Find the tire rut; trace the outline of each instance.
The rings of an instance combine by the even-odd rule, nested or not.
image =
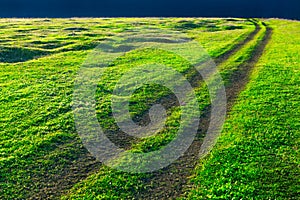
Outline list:
[[[80,154],[76,156],[75,160],[70,159],[70,164],[63,169],[61,174],[47,174],[41,179],[36,177],[35,181],[42,182],[42,188],[39,188],[37,193],[29,199],[57,199],[64,194],[77,183],[86,178],[91,174],[99,170],[102,164],[90,155],[90,154],[82,145],[78,144]],[[196,139],[189,149],[183,157],[164,170],[154,173],[152,179],[145,180],[145,184],[154,186],[150,188],[144,193],[137,194],[135,198],[152,199],[171,198],[180,196],[182,191],[182,185],[187,184],[187,177],[191,174],[190,171],[195,167],[195,152],[197,152],[201,145],[201,141]],[[232,56],[233,54],[237,52],[246,44],[253,39],[260,29],[259,25],[255,21],[251,21],[256,26],[255,30],[248,35],[245,39],[237,44],[230,50],[221,55],[214,60],[217,65],[222,63]],[[110,139],[122,148],[129,149],[134,139],[123,133],[119,133],[118,138],[115,134],[107,133],[108,138]],[[209,123],[210,113],[210,108],[207,108],[203,115],[202,115],[199,129],[201,133],[205,133]],[[160,99],[159,102],[167,108],[170,107],[179,105],[175,96],[173,94]],[[192,84],[195,88],[202,79],[201,75],[197,73],[196,69],[192,68],[186,73],[192,76],[188,79]],[[140,119],[135,120],[141,124],[147,123],[148,113],[143,113]],[[155,197],[148,194],[155,193]]]
[[[207,107],[200,119],[200,124],[198,134],[194,141],[185,154],[174,163],[160,171],[152,173],[153,175],[152,179],[145,180],[145,185],[147,185],[148,189],[135,196],[134,199],[174,199],[182,196],[184,191],[191,187],[188,184],[189,177],[192,175],[192,171],[197,165],[199,158],[198,159],[199,150],[202,144],[200,139],[206,132],[208,128],[210,120],[210,107]],[[231,110],[236,98],[246,85],[249,79],[249,74],[263,53],[264,50],[271,37],[272,31],[266,24],[262,23],[267,29],[263,38],[252,53],[252,55],[237,71],[233,73],[230,79],[231,85],[225,86],[227,98],[227,113]],[[225,55],[217,61],[220,64],[231,56]],[[228,54],[232,55],[243,47],[238,45],[237,50],[233,50]],[[246,43],[250,41],[251,39],[247,39]],[[254,36],[250,36],[253,40]],[[259,30],[256,31],[256,35]]]

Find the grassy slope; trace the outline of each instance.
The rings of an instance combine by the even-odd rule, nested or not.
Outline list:
[[[91,44],[95,40],[108,37],[125,29],[138,22],[133,19],[123,19],[103,20],[91,19],[66,21],[57,19],[52,21],[42,20],[9,20],[1,19],[1,41],[3,46],[0,50],[2,60],[0,66],[1,79],[0,84],[1,101],[0,108],[0,156],[0,199],[25,198],[43,192],[41,188],[53,187],[53,179],[76,160],[78,155],[83,153],[82,147],[74,129],[73,119],[71,110],[72,84],[78,68],[83,61],[87,53],[84,49],[92,48]],[[254,29],[248,25],[246,29],[240,29],[224,31],[207,42],[218,45],[221,49],[242,39],[246,33]],[[174,20],[145,19],[146,23],[167,28],[175,27]],[[214,57],[218,54],[215,47],[214,50],[206,49]],[[17,48],[23,51],[8,51],[7,48]],[[30,59],[45,55],[51,55],[37,60]],[[197,29],[201,30],[203,26],[198,25],[191,30]],[[29,50],[43,52],[37,54],[26,51]],[[197,24],[202,20],[195,20],[192,24]],[[78,31],[78,27],[89,29]],[[21,64],[16,62],[30,60]],[[224,41],[224,46],[220,45],[220,41]],[[108,189],[114,189],[108,184]],[[108,27],[112,32],[107,32]],[[77,26],[77,30],[71,29]],[[204,46],[206,41],[201,42]]]
[[[44,176],[60,173],[62,168],[66,165],[71,164],[71,160],[78,154],[80,150],[71,145],[62,145],[74,140],[77,136],[73,124],[73,115],[70,108],[72,89],[72,83],[77,67],[83,60],[85,53],[79,52],[74,52],[50,57],[45,59],[9,66],[1,66],[1,117],[0,130],[1,140],[0,144],[1,148],[0,176],[1,180],[0,194],[2,199],[21,198],[27,197],[28,193],[35,192],[41,187],[39,179]]]
[[[268,22],[274,27],[274,34],[263,55],[252,74],[250,83],[240,95],[237,102],[224,126],[223,134],[209,157],[202,161],[196,170],[192,182],[196,187],[189,192],[188,197],[192,199],[205,199],[209,198],[234,199],[295,199],[299,197],[300,190],[299,161],[299,143],[300,117],[299,113],[300,107],[299,101],[300,59],[299,49],[300,45],[300,22],[277,20],[272,20]]]
[[[88,198],[86,199],[119,198],[125,199],[132,198],[142,190],[147,189],[148,185],[145,185],[143,180],[151,178],[151,174],[134,174],[124,173],[104,167],[96,174],[92,175],[85,180],[75,186],[64,199],[77,199]],[[154,137],[147,138],[132,147],[134,151],[145,152],[156,150],[161,146],[168,143],[176,136],[177,128],[176,123],[178,123],[178,117],[180,117],[180,111],[178,108],[174,108],[171,115],[166,124],[166,129]],[[220,66],[220,69],[227,85],[229,84],[228,80],[233,72],[238,69],[239,65],[247,60],[250,56],[254,48],[265,33],[265,29],[263,28],[256,37],[237,53],[227,62]],[[201,111],[211,103],[208,98],[208,92],[204,85],[201,85],[195,89],[200,105],[200,109]],[[227,45],[226,39],[222,41]],[[222,48],[218,49],[221,53]]]

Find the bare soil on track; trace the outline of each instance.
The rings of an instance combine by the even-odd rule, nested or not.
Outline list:
[[[202,144],[199,138],[203,138],[209,126],[211,109],[207,107],[200,119],[200,124],[196,138],[186,153],[174,163],[160,171],[153,173],[153,177],[149,180],[145,180],[145,185],[149,185],[148,190],[136,195],[136,199],[174,199],[183,195],[183,191],[189,189],[188,179],[192,174],[193,169],[196,167],[199,159],[199,151]],[[227,98],[227,113],[231,110],[236,98],[244,88],[248,81],[249,74],[263,53],[264,50],[271,37],[272,29],[268,27],[267,28],[265,35],[263,39],[256,48],[249,60],[244,63],[230,78],[230,85],[225,86]],[[232,55],[242,48],[247,42],[251,41],[258,32],[260,28],[257,26],[256,30],[245,40],[234,49],[230,51],[216,60],[216,63],[220,64],[227,60]]]
[[[188,179],[197,163],[199,151],[202,143],[200,138],[203,138],[208,128],[210,116],[210,108],[208,107],[200,118],[200,124],[198,134],[195,140],[183,157],[182,157],[174,163],[167,167],[157,172],[152,173],[152,178],[144,180],[144,184],[147,185],[147,191],[142,191],[133,198],[139,199],[172,199],[182,195],[183,189],[188,187]],[[66,158],[69,164],[62,169],[60,174],[52,174],[49,169],[49,174],[46,174],[42,177],[36,177],[37,181],[41,183],[38,189],[39,192],[29,199],[55,199],[64,194],[77,183],[85,179],[91,174],[95,173],[101,168],[102,164],[99,162],[77,141],[75,146],[78,147],[76,158]],[[272,29],[268,28],[264,39],[254,52],[250,60],[241,67],[232,77],[232,84],[225,88],[228,96],[228,106],[227,111],[229,111],[239,93],[244,87],[248,80],[248,75],[262,54],[264,49],[270,38]],[[246,39],[234,46],[234,48],[215,59],[215,63],[218,65],[225,61],[238,51],[246,44],[253,39],[255,35],[259,32],[260,28],[254,20],[253,22],[256,27],[255,31],[249,34]],[[121,147],[129,150],[131,145],[135,139],[121,132],[111,134],[107,132],[108,138]],[[178,101],[174,95],[170,95],[159,99],[157,103],[160,103],[167,108],[178,106]],[[202,80],[200,73],[190,77],[190,81],[193,86],[197,86]],[[141,115],[136,121],[142,124],[144,123],[148,123],[149,119],[148,113],[146,112]]]

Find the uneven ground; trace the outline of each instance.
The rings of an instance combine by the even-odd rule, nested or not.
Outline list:
[[[0,199],[97,199],[106,198],[133,199],[204,198],[295,199],[299,196],[299,149],[300,120],[299,111],[300,23],[295,21],[279,20],[213,19],[158,19],[0,19],[0,26]],[[121,75],[133,67],[148,63],[162,63],[175,69],[186,76],[196,92],[201,112],[200,123],[197,137],[185,155],[168,167],[157,172],[145,174],[135,174],[120,172],[102,165],[99,161],[95,160],[83,146],[75,129],[73,113],[71,108],[74,82],[76,73],[88,54],[99,44],[106,40],[119,40],[124,32],[132,30],[136,26],[141,33],[152,28],[185,32],[189,36],[199,42],[215,61],[224,81],[227,95],[227,119],[217,144],[208,156],[200,160],[197,156],[210,120],[210,101],[206,85],[192,66],[182,58],[169,52],[146,49],[130,52],[111,65],[99,82],[96,96],[97,100],[97,117],[107,136],[119,146],[133,152],[147,152],[159,149],[175,138],[181,113],[177,100],[171,92],[165,88],[154,85],[148,85],[134,93],[130,101],[132,117],[138,123],[147,123],[149,108],[155,103],[162,103],[168,111],[166,127],[155,136],[143,139],[132,138],[119,130],[111,114],[110,98],[113,89]],[[113,51],[120,52],[120,47],[113,47]],[[160,40],[161,44],[172,41]]]

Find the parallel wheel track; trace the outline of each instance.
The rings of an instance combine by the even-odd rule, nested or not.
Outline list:
[[[149,186],[148,190],[136,195],[135,199],[173,199],[182,196],[183,190],[189,188],[188,183],[188,177],[192,176],[192,171],[198,163],[198,158],[199,150],[202,144],[199,139],[195,139],[194,141],[186,153],[178,160],[163,170],[153,173],[153,177],[149,180],[145,180],[145,184]],[[267,28],[264,37],[256,47],[251,56],[247,61],[240,66],[238,70],[233,73],[230,78],[231,85],[225,86],[227,98],[227,113],[231,110],[236,98],[248,82],[248,78],[251,71],[261,56],[267,44],[271,37],[272,29],[263,24]],[[256,23],[256,30],[251,34],[243,42],[239,44],[232,50],[220,57],[216,59],[216,63],[219,65],[228,59],[232,55],[237,52],[246,44],[253,39],[260,29],[260,28]],[[210,120],[210,108],[207,108],[204,112],[200,119],[200,125],[198,131],[198,138],[205,134],[208,128]],[[202,78],[198,79],[198,81]]]
[[[139,199],[162,199],[179,197],[182,193],[184,185],[186,187],[188,179],[197,163],[198,153],[201,144],[201,140],[195,140],[184,156],[168,167],[158,172],[152,173],[152,178],[144,181],[144,185],[149,185],[148,191],[142,191],[133,198]],[[38,180],[47,183],[51,182],[56,183],[49,187],[42,189],[36,195],[31,197],[31,199],[42,199],[55,198],[60,196],[73,186],[73,185],[99,170],[102,164],[94,159],[87,150],[82,147],[78,142],[75,142],[80,150],[80,154],[73,163],[64,169],[62,169],[62,173],[55,176],[49,177],[45,176],[45,180]],[[228,97],[229,110],[234,101],[235,98],[247,82],[247,78],[249,73],[261,55],[271,35],[271,29],[267,27],[267,31],[265,37],[253,54],[250,60],[241,67],[233,76],[231,86],[227,87],[226,90]],[[234,54],[240,50],[243,46],[253,39],[260,30],[260,26],[254,21],[252,21],[256,26],[255,30],[246,37],[246,39],[238,43],[230,50],[221,55],[215,59],[215,63],[219,65],[224,62]],[[210,108],[207,108],[201,117],[199,130],[197,138],[205,133],[209,124],[210,112]],[[173,105],[176,100],[175,97],[168,96],[158,100],[167,106],[171,104]],[[195,75],[191,76],[189,80],[195,87],[202,79],[201,75],[196,73]],[[122,140],[125,148],[128,147],[133,138],[129,138],[125,145],[124,144],[125,134]],[[146,119],[147,113],[141,117]],[[187,73],[191,73],[189,70]]]

